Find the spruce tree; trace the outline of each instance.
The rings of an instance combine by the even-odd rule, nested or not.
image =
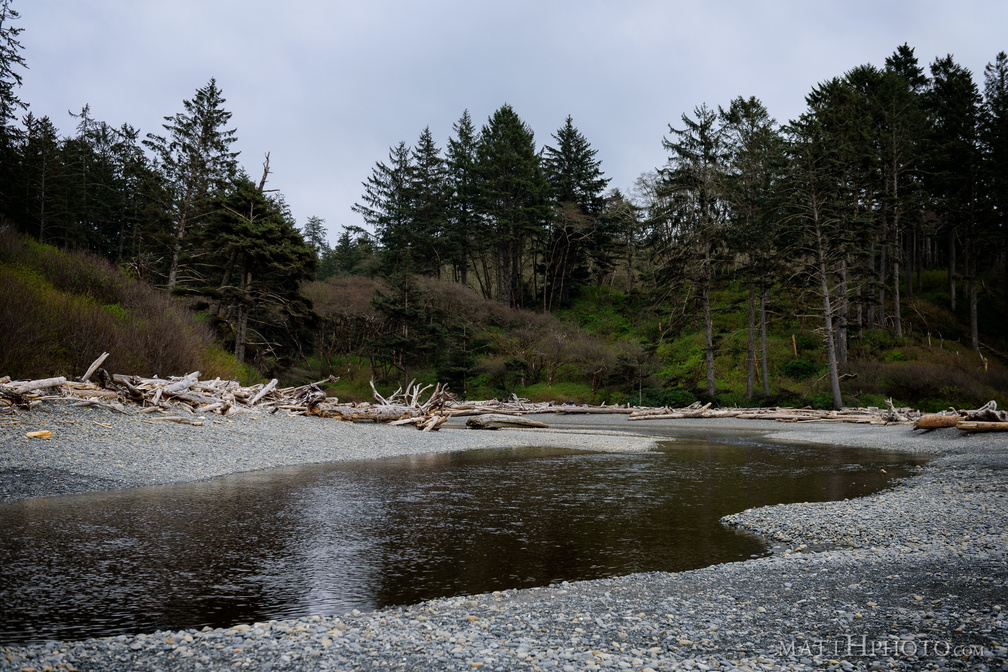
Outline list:
[[[609,181],[603,175],[601,164],[586,138],[574,127],[572,117],[568,115],[563,126],[553,136],[557,147],[546,146],[543,151],[543,169],[550,186],[553,213],[544,256],[543,302],[546,310],[568,306],[572,290],[588,276],[588,256],[594,251],[596,259],[605,259],[610,246],[602,215],[604,203],[603,193]]]
[[[1008,297],[1008,54],[1002,51],[985,67],[984,97],[981,135],[984,151],[984,178],[988,204],[986,212],[990,220],[989,229],[999,233],[1000,239],[994,242],[1000,245],[1004,276],[1003,295]],[[1008,301],[1005,301],[1005,311],[1008,316]]]
[[[972,347],[979,351],[976,311],[976,272],[979,253],[977,200],[981,157],[978,138],[981,97],[970,72],[956,63],[950,55],[934,61],[931,66],[932,86],[925,96],[925,108],[928,114],[931,133],[927,140],[925,183],[931,192],[947,238],[948,285],[952,309],[956,309],[958,252],[961,246],[966,283]]]
[[[325,226],[325,220],[317,216],[310,216],[307,220],[301,232],[305,241],[313,250],[317,258],[321,258],[326,253],[329,248],[327,240],[327,234]]]
[[[11,7],[11,0],[0,0],[0,213],[12,214],[14,191],[17,184],[18,146],[22,135],[21,131],[14,123],[21,111],[27,109],[27,105],[17,97],[17,90],[23,81],[20,70],[26,68],[25,61],[21,53],[22,46],[17,38],[24,29],[13,24],[20,17],[19,13]]]
[[[477,213],[478,203],[476,165],[476,154],[479,138],[468,111],[464,110],[462,117],[453,125],[454,137],[449,139],[446,154],[446,183],[448,199],[448,208],[444,244],[445,253],[452,266],[453,280],[468,286],[468,270],[472,259],[471,250],[481,244],[483,237],[478,231],[481,223]]]
[[[444,241],[448,222],[448,192],[445,161],[434,141],[429,126],[422,133],[416,146],[412,151],[409,187],[412,202],[410,227],[413,237],[417,272],[426,276],[440,277],[441,266],[446,256]]]
[[[301,340],[298,334],[313,317],[308,303],[299,293],[300,283],[311,278],[315,270],[314,251],[300,234],[282,201],[268,195],[245,175],[236,178],[229,190],[218,197],[214,213],[198,233],[203,247],[209,251],[200,269],[204,284],[198,290],[211,301],[211,313],[218,321],[217,326],[233,344],[235,357],[241,362],[247,361],[251,346],[259,357],[279,357],[284,352],[288,358]]]
[[[170,213],[171,223],[167,244],[169,259],[165,284],[170,291],[180,283],[180,273],[185,263],[184,255],[189,243],[191,229],[200,227],[212,212],[215,195],[221,194],[238,173],[237,153],[229,149],[236,139],[236,130],[226,128],[232,115],[224,109],[225,100],[214,78],[198,90],[193,99],[183,101],[184,112],[164,118],[165,135],[148,134],[144,143],[153,153],[168,187],[165,209]]]
[[[544,176],[536,150],[533,131],[520,118],[510,105],[505,104],[492,115],[482,130],[477,155],[477,170],[480,199],[480,215],[487,219],[489,244],[493,257],[482,259],[483,269],[492,273],[494,277],[483,277],[484,289],[493,288],[493,297],[514,307],[523,307],[526,294],[526,278],[531,276],[530,259],[534,246],[540,244],[548,214],[549,185]]]
[[[21,175],[24,196],[23,217],[19,216],[15,221],[22,221],[22,230],[33,236],[40,242],[45,243],[58,236],[58,229],[55,225],[59,204],[59,193],[58,188],[63,170],[63,164],[61,160],[58,132],[49,117],[36,118],[29,113],[24,120],[25,139],[22,151],[22,168]]]
[[[748,287],[749,320],[748,327],[746,396],[750,400],[754,397],[758,350],[764,395],[770,395],[767,355],[767,330],[766,315],[770,289],[779,272],[779,264],[774,257],[778,250],[781,218],[779,192],[784,166],[783,142],[773,120],[762,102],[753,97],[746,99],[739,97],[731,101],[729,109],[719,111],[724,124],[728,159],[724,196],[730,205],[728,238],[738,259]],[[758,334],[761,347],[755,347]]]
[[[808,260],[812,286],[819,295],[822,307],[823,337],[827,357],[828,373],[833,408],[839,411],[843,406],[838,364],[834,313],[836,285],[835,263],[845,254],[842,233],[846,203],[843,198],[845,187],[842,177],[844,169],[840,154],[822,118],[809,110],[787,127],[789,158],[787,180],[787,196],[788,222],[793,229],[790,233],[800,245],[794,256]]]
[[[664,271],[670,281],[682,272],[695,289],[703,321],[705,348],[706,392],[711,399],[715,396],[714,340],[711,298],[726,214],[723,189],[726,154],[724,131],[715,112],[704,104],[694,109],[694,117],[682,114],[683,128],[677,129],[670,125],[672,139],[663,139],[663,146],[669,153],[669,162],[661,174],[660,195],[666,198],[668,207],[664,215],[673,234]]]
[[[389,150],[388,164],[378,161],[364,185],[365,189],[361,202],[355,203],[353,208],[375,232],[377,240],[382,249],[383,265],[387,275],[397,272],[415,272],[423,261],[418,258],[413,228],[413,206],[411,188],[412,171],[411,152],[406,143],[402,141]]]

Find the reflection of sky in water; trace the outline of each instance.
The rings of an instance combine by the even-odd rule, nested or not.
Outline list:
[[[257,472],[201,483],[32,500],[0,506],[0,644],[34,638],[70,638],[169,628],[215,626],[411,603],[429,598],[655,570],[677,571],[764,553],[762,542],[726,529],[716,521],[724,514],[769,503],[844,498],[872,492],[900,473],[898,456],[843,449],[787,448],[680,441],[668,452],[631,455],[565,452],[545,449],[478,451]]]

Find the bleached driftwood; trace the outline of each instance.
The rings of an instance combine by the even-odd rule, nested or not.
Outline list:
[[[466,422],[466,426],[471,429],[490,429],[513,428],[548,428],[547,424],[529,419],[524,417],[500,414],[485,414],[472,417]]]

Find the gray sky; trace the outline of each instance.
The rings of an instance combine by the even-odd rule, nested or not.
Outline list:
[[[549,144],[568,114],[596,150],[612,186],[629,192],[638,175],[665,162],[662,138],[699,104],[726,106],[734,96],[760,97],[773,117],[783,123],[803,112],[805,95],[817,84],[867,62],[879,66],[900,44],[909,43],[923,67],[948,54],[971,72],[982,91],[984,66],[1008,48],[1008,2],[1001,0],[818,0],[681,2],[677,0],[510,0],[506,2],[474,0],[272,0],[13,0],[28,68],[19,94],[36,116],[49,116],[66,135],[75,125],[67,113],[90,104],[93,117],[117,127],[126,122],[146,133],[162,133],[162,118],[182,111],[182,102],[215,77],[231,110],[243,167],[257,179],[265,152],[271,154],[271,186],[283,192],[300,227],[311,214],[324,218],[333,243],[344,225],[363,223],[351,209],[376,161],[386,159],[389,147],[403,140],[412,146],[428,125],[442,150],[463,110],[469,110],[478,129],[501,104],[510,103],[535,132],[537,145]]]

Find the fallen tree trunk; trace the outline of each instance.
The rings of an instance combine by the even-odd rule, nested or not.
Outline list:
[[[418,408],[393,404],[369,406],[355,406],[347,404],[341,405],[327,406],[320,404],[315,404],[307,407],[307,414],[318,417],[331,418],[348,421],[362,421],[389,422],[409,418],[423,417],[423,412]]]
[[[55,378],[42,379],[24,382],[14,391],[18,394],[24,394],[31,391],[42,389],[59,387],[68,381],[65,377],[53,377]]]
[[[466,422],[466,426],[471,429],[489,429],[512,428],[548,428],[548,425],[544,423],[517,416],[500,414],[484,414],[472,417]]]
[[[1008,422],[1002,422],[968,421],[964,420],[959,422],[956,426],[957,429],[968,432],[999,432],[1008,431]]]

